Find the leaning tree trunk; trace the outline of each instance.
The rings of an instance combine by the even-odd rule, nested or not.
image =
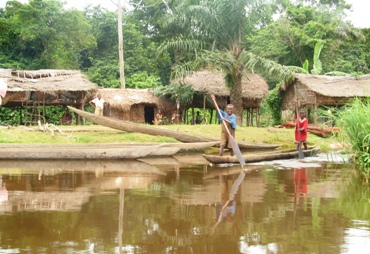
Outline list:
[[[242,94],[242,75],[234,75],[236,76],[232,77],[233,83],[232,90],[231,88],[230,94],[230,98],[231,102],[234,106],[234,114],[236,115],[237,121],[237,125],[241,126],[242,125],[243,113]]]

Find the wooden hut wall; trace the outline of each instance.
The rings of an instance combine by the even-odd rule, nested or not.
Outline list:
[[[337,107],[342,106],[348,103],[353,100],[353,97],[330,97],[317,94],[316,97],[318,107],[320,106]]]
[[[143,104],[136,104],[132,105],[129,114],[130,112],[130,121],[137,123],[141,123],[144,124],[145,122],[144,107],[146,106]]]
[[[105,107],[109,109],[106,112],[104,109],[104,115],[107,116],[117,119],[122,120],[129,120],[130,116],[129,112],[128,110],[128,114],[125,114],[125,112],[118,108],[111,107],[108,105]]]
[[[290,85],[286,91],[284,93],[282,104],[282,110],[294,110],[295,106],[295,99],[297,99],[300,107],[313,108],[317,105],[316,100],[317,102],[316,94],[305,86],[299,82],[298,81],[295,85],[296,85],[296,92],[293,85]]]

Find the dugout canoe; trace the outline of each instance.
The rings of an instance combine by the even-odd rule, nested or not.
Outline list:
[[[161,155],[166,154],[172,155],[178,152],[181,148],[170,148],[163,145],[144,146],[126,147],[104,147],[99,144],[95,145],[91,145],[87,147],[83,145],[55,146],[51,145],[39,146],[36,148],[31,145],[27,146],[13,148],[2,145],[2,151],[0,154],[0,160],[56,160],[60,159],[83,160],[103,160],[126,159],[134,159],[157,154]]]
[[[243,157],[246,163],[266,161],[282,159],[298,158],[298,151],[295,149],[291,149],[285,150],[266,152],[252,153],[243,154]],[[214,164],[233,163],[239,163],[237,156],[221,156],[217,155],[201,154],[209,162]],[[316,155],[320,149],[319,147],[312,147],[306,150],[303,150],[305,157],[310,157]]]
[[[179,141],[187,143],[192,142],[202,142],[215,141],[208,138],[187,134],[187,133],[168,130],[161,128],[158,126],[152,126],[141,124],[131,122],[113,118],[104,116],[100,116],[87,112],[68,106],[68,108],[79,115],[96,124],[109,127],[111,128],[129,132],[133,132],[142,133],[146,134],[153,135],[165,136],[173,138]]]
[[[81,159],[90,160],[113,159],[134,159],[146,157],[166,156],[170,156],[180,152],[198,151],[203,151],[217,144],[218,142],[213,141],[211,142],[184,143],[118,143],[96,144],[0,144],[1,153],[0,154],[0,160],[18,159],[22,160],[69,159],[76,160]]]
[[[168,130],[157,126],[153,126],[136,123],[131,122],[104,116],[100,116],[68,106],[69,109],[77,114],[94,123],[97,124],[115,129],[129,132],[133,132],[142,133],[150,135],[156,135],[170,137],[182,142],[186,143],[209,142],[219,142],[219,139],[217,139],[199,136],[177,131]],[[281,146],[276,144],[253,144],[241,142],[238,142],[240,149],[257,150],[271,150]]]

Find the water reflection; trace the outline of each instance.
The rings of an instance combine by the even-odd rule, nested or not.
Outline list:
[[[236,204],[236,194],[238,193],[239,187],[243,181],[246,175],[243,170],[235,181],[232,177],[230,178],[226,176],[220,175],[219,178],[220,182],[221,198],[221,203],[216,205],[216,220],[217,220],[216,224],[212,227],[211,231],[211,235],[213,235],[214,231],[217,226],[221,221],[225,220],[231,223],[234,216],[235,216]]]
[[[239,166],[213,169],[202,164],[192,165],[179,160],[161,158],[151,165],[147,163],[122,161],[98,163],[77,161],[24,163],[18,162],[2,162],[0,168],[1,181],[0,198],[0,252],[31,253],[354,253],[358,253],[369,248],[370,194],[368,186],[358,185],[358,181],[341,166],[322,164],[321,168],[296,168],[279,170],[272,166],[250,166],[242,173]]]

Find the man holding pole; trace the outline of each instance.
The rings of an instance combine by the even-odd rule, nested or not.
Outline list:
[[[211,97],[214,102],[215,106],[219,113],[217,113],[216,117],[225,123],[220,122],[222,123],[221,128],[222,129],[221,134],[221,138],[219,155],[223,157],[224,148],[226,147],[230,149],[230,155],[233,156],[234,154],[233,148],[231,143],[230,140],[230,136],[235,137],[236,121],[236,117],[233,113],[234,106],[232,104],[228,104],[226,108],[226,112],[219,109],[217,104],[215,100],[215,96],[211,93]]]

